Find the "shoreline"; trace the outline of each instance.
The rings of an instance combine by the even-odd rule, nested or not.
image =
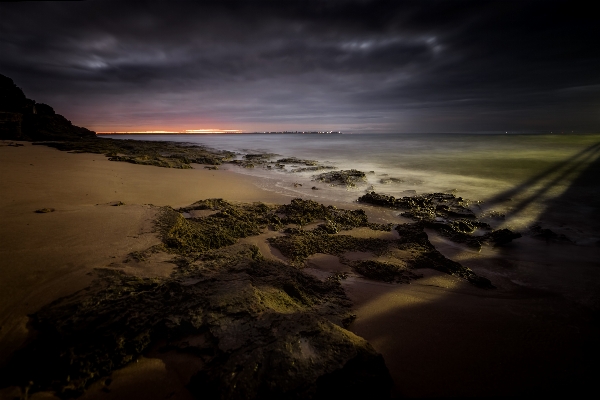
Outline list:
[[[4,226],[1,233],[3,268],[1,303],[1,358],[4,362],[7,351],[15,346],[13,340],[6,346],[5,336],[15,329],[24,334],[26,316],[50,301],[81,288],[90,282],[85,274],[97,267],[102,267],[112,262],[107,247],[117,249],[117,254],[123,257],[133,250],[139,250],[156,240],[148,225],[155,213],[151,205],[158,207],[168,205],[179,207],[186,206],[201,198],[225,197],[237,201],[254,201],[281,202],[286,199],[256,190],[255,186],[233,172],[196,169],[183,171],[156,167],[143,167],[125,163],[111,162],[102,154],[72,154],[43,146],[33,145],[29,142],[21,142],[25,146],[16,148],[0,146],[2,168],[1,177],[3,195],[0,204]],[[48,296],[37,297],[31,294],[31,277],[15,284],[14,279],[30,273],[44,285],[50,285]],[[62,278],[74,272],[75,289],[65,290],[58,287]],[[6,315],[16,311],[20,315],[18,324],[5,321]],[[54,208],[55,212],[36,215],[35,209]],[[116,202],[124,202],[123,206],[115,207]],[[83,279],[86,283],[80,284],[78,279]]]
[[[198,200],[217,197],[240,202],[289,203],[290,197],[261,190],[242,176],[231,171],[196,168],[182,171],[110,161],[101,154],[72,154],[24,142],[24,146],[16,148],[1,146],[3,198],[0,208],[5,226],[2,232],[2,256],[5,263],[0,281],[14,289],[2,291],[0,317],[0,359],[4,361],[8,353],[24,341],[27,334],[27,316],[53,300],[88,286],[92,278],[86,274],[115,261],[110,257],[125,258],[133,251],[139,251],[159,242],[149,223],[156,216],[156,209],[148,205],[180,207],[188,206]],[[592,333],[586,313],[580,314],[573,305],[552,290],[538,291],[519,286],[505,277],[494,277],[503,284],[493,294],[465,285],[466,281],[434,273],[409,285],[373,284],[363,279],[353,277],[341,282],[354,304],[357,317],[350,329],[368,340],[382,353],[396,381],[395,394],[413,396],[516,394],[544,391],[550,392],[553,380],[563,372],[564,365],[571,366],[575,375],[582,350],[574,343],[586,343]],[[498,272],[504,259],[501,251],[471,256],[430,231],[431,239],[448,258],[461,260],[478,273],[477,264],[489,263],[489,270]],[[494,361],[491,371],[477,356],[487,349],[489,337],[502,342],[492,353]],[[533,383],[520,379],[518,375],[541,364],[551,366],[537,372]],[[435,331],[440,321],[454,333],[445,338],[438,336]],[[385,219],[391,212],[370,210],[369,214]],[[149,273],[168,275],[168,264]],[[53,213],[35,214],[35,209],[55,208]],[[570,376],[569,381],[556,384],[564,391],[575,378]],[[441,378],[436,368],[455,370]],[[325,272],[331,263],[316,263],[317,268]],[[407,340],[418,344],[416,349],[403,346]],[[390,325],[403,335],[390,336]],[[543,250],[544,246],[538,242],[527,243]],[[484,340],[473,332],[478,329],[484,332]],[[461,378],[461,370],[467,370],[471,376]],[[508,355],[501,352],[508,346],[513,349]],[[569,324],[579,327],[578,333],[569,328]],[[136,267],[130,267],[128,273],[136,273]],[[436,365],[441,353],[444,361]],[[524,365],[516,360],[529,360]],[[576,278],[572,285],[581,284]]]

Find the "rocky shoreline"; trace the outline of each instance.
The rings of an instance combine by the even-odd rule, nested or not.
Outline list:
[[[4,385],[20,385],[24,393],[50,390],[64,398],[81,395],[93,381],[110,382],[110,375],[150,350],[192,355],[204,366],[194,373],[187,388],[198,398],[210,393],[217,398],[257,398],[270,397],[319,398],[360,393],[376,398],[388,398],[392,382],[382,357],[367,342],[345,329],[353,322],[352,306],[340,284],[347,274],[331,274],[323,281],[303,272],[307,258],[318,253],[335,256],[362,278],[400,285],[420,278],[419,269],[428,268],[464,279],[481,289],[494,289],[492,282],[442,255],[430,242],[424,228],[432,228],[456,241],[475,247],[486,241],[501,245],[518,235],[492,230],[451,194],[432,194],[399,199],[371,192],[359,198],[361,203],[407,210],[402,214],[416,221],[410,224],[379,224],[370,222],[364,210],[345,210],[298,198],[285,205],[235,204],[219,199],[203,200],[178,210],[164,209],[156,224],[163,244],[129,256],[142,264],[160,252],[175,255],[176,270],[167,278],[137,278],[111,268],[98,269],[93,286],[65,298],[61,298],[31,316],[31,323],[38,333],[35,340],[17,353],[4,375]],[[274,154],[237,154],[170,142],[82,138],[66,141],[48,141],[35,143],[74,153],[104,154],[111,161],[190,170],[192,162],[216,168],[226,162],[245,168],[258,166],[296,171],[317,171],[330,168],[312,160],[289,158],[273,160]],[[316,181],[351,187],[365,179],[362,170],[324,172],[314,177]],[[269,232],[277,233],[266,240],[286,258],[280,262],[264,258],[256,246],[239,243],[239,239],[262,235]],[[352,236],[352,229],[397,233],[397,239]],[[372,255],[368,259],[352,260],[344,255],[358,251]],[[185,218],[200,210],[211,211],[209,216]],[[482,236],[470,235],[477,227],[491,231]]]
[[[25,347],[21,348],[2,371],[2,387],[19,386],[25,395],[48,390],[63,398],[79,397],[96,381],[109,393],[113,373],[149,353],[184,355],[193,359],[195,368],[186,387],[193,396],[225,399],[362,397],[389,398],[393,383],[384,359],[369,342],[348,330],[357,316],[343,285],[349,273],[328,271],[317,276],[309,272],[310,258],[320,254],[332,257],[358,278],[384,285],[403,285],[422,279],[425,270],[433,270],[471,284],[473,290],[495,289],[492,281],[442,254],[431,242],[426,230],[430,229],[449,240],[479,251],[485,243],[500,247],[522,236],[518,233],[493,227],[497,215],[475,215],[469,202],[450,193],[418,194],[397,198],[369,190],[356,201],[371,207],[396,210],[413,223],[372,222],[363,209],[344,209],[297,197],[286,204],[243,203],[211,198],[180,208],[162,207],[153,224],[161,243],[129,254],[126,260],[143,269],[160,259],[175,265],[168,276],[136,277],[110,265],[94,270],[94,281],[88,288],[58,299],[30,315],[30,324],[35,333]],[[44,116],[53,120],[51,132],[40,128],[25,139],[66,152],[100,154],[114,162],[179,169],[192,169],[195,163],[213,171],[225,163],[242,168],[261,168],[292,173],[314,173],[312,181],[353,189],[366,181],[366,173],[355,169],[341,170],[318,161],[265,153],[241,154],[182,143],[98,138],[56,117]],[[537,226],[528,235],[539,239],[569,243],[569,239]],[[278,252],[279,258],[263,254],[265,248]],[[384,183],[395,183],[399,178],[386,178]],[[46,208],[35,212],[48,213],[55,209]],[[252,240],[263,244],[262,251]]]
[[[199,398],[209,393],[219,398],[261,398],[265,397],[324,398],[332,395],[361,393],[376,398],[388,398],[391,382],[383,359],[368,343],[345,329],[353,320],[351,305],[339,282],[346,277],[339,274],[320,280],[302,271],[306,257],[318,253],[336,255],[364,278],[404,284],[419,278],[418,268],[430,268],[463,278],[479,287],[492,288],[490,281],[441,255],[431,244],[420,223],[395,226],[399,239],[361,238],[350,235],[355,228],[367,228],[375,232],[392,229],[391,225],[372,224],[362,210],[345,210],[298,198],[285,205],[235,204],[219,199],[207,199],[177,210],[164,208],[155,222],[163,243],[129,256],[142,264],[163,253],[171,254],[177,266],[169,278],[137,278],[111,268],[97,269],[97,278],[91,287],[50,304],[31,316],[33,326],[38,332],[36,339],[15,355],[13,362],[3,375],[5,384],[20,384],[27,393],[50,389],[65,398],[79,395],[94,381],[110,379],[111,372],[132,362],[150,349],[197,356],[204,367],[195,372],[188,389]],[[268,242],[288,258],[289,262],[266,259],[256,246],[239,243],[239,239],[261,235],[268,232],[278,232]],[[358,250],[371,253],[370,260],[350,261],[344,258],[345,253]],[[184,218],[198,211],[209,211],[208,216]],[[377,259],[382,255],[386,256],[385,263]]]

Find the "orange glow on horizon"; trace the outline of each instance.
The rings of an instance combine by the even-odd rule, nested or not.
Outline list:
[[[188,130],[178,131],[156,130],[135,130],[127,131],[97,132],[97,134],[155,134],[199,134],[222,133],[243,133],[243,130],[229,129],[186,129]]]

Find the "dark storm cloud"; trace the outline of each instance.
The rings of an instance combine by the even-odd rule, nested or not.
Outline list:
[[[378,1],[226,2],[193,3],[96,2],[18,3],[0,5],[0,72],[11,77],[34,99],[50,103],[76,122],[93,127],[137,126],[141,123],[169,126],[182,121],[208,121],[249,130],[333,127],[353,131],[472,131],[577,129],[597,130],[600,87],[598,32],[591,10],[575,2],[530,1],[470,2],[448,1],[426,2]]]

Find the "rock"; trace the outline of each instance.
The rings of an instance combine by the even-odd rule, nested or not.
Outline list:
[[[63,151],[105,154],[112,161],[125,162],[143,165],[149,165],[168,168],[191,169],[191,163],[204,164],[216,166],[228,161],[233,157],[234,153],[224,151],[210,150],[200,146],[190,146],[172,142],[147,141],[104,138],[94,138],[90,139],[43,143],[44,145],[56,148]]]
[[[289,157],[287,158],[278,159],[276,163],[285,164],[300,164],[308,166],[317,166],[318,162],[314,160],[311,160],[299,159],[295,157]]]
[[[85,128],[75,126],[63,116],[55,113],[51,106],[41,103],[36,104],[34,100],[28,99],[20,88],[16,86],[12,80],[4,75],[0,75],[0,139],[37,140],[79,140],[83,138],[95,138],[95,133]]]
[[[36,212],[34,213],[50,213],[55,211],[55,209],[53,208],[42,208],[34,211]]]
[[[547,242],[554,242],[573,243],[573,241],[563,234],[558,234],[549,229],[543,228],[539,225],[535,225],[529,228],[529,232],[531,236],[537,239],[544,240]]]
[[[384,178],[380,179],[380,183],[383,184],[399,183],[403,183],[404,181],[403,179],[390,177],[388,178]]]
[[[486,239],[495,245],[500,245],[508,243],[515,239],[522,237],[521,233],[515,233],[508,229],[500,229],[486,234],[485,237]]]
[[[27,99],[22,90],[14,83],[12,79],[0,74],[0,111],[7,112],[22,113],[33,112],[33,106],[35,103],[33,100]]]
[[[370,192],[360,197],[357,201],[392,208],[407,210],[399,215],[421,222],[423,226],[435,230],[442,235],[457,243],[461,243],[479,250],[484,242],[490,242],[496,245],[504,244],[522,236],[518,233],[514,233],[507,229],[487,233],[483,235],[473,235],[477,229],[491,231],[491,226],[485,222],[479,221],[475,215],[467,206],[467,202],[461,198],[449,193],[435,193],[403,197],[398,199],[394,197],[374,192]]]
[[[225,399],[292,398],[327,398],[341,393],[350,397],[357,394],[374,398],[390,398],[391,379],[382,357],[365,340],[344,329],[356,316],[350,312],[351,304],[337,279],[321,281],[291,265],[263,258],[257,246],[236,243],[238,238],[261,233],[266,226],[283,213],[286,220],[301,209],[344,219],[348,211],[299,200],[287,207],[258,204],[232,204],[220,199],[208,199],[196,203],[185,209],[211,209],[219,212],[202,218],[185,219],[175,210],[165,207],[156,225],[164,243],[152,251],[167,251],[178,255],[177,267],[170,277],[140,278],[112,269],[97,269],[98,277],[91,287],[53,302],[31,316],[31,325],[38,333],[28,345],[18,353],[1,375],[4,382],[22,385],[31,394],[41,390],[54,390],[59,397],[79,396],[95,380],[105,381],[111,372],[132,362],[150,348],[185,354],[202,360],[187,386],[194,396]],[[151,251],[129,255],[139,262],[145,262]]]
[[[333,171],[320,174],[315,176],[314,180],[341,186],[352,187],[356,186],[356,183],[366,181],[366,176],[364,172],[353,169],[351,170]]]
[[[143,154],[145,155],[129,156],[117,156],[109,157],[109,161],[117,161],[126,162],[134,164],[145,165],[149,165],[153,166],[170,168],[189,169],[193,168],[189,165],[189,160],[183,160],[176,158],[170,157],[152,156]]]
[[[370,279],[383,281],[384,282],[405,283],[409,283],[411,280],[421,278],[422,275],[415,274],[412,270],[405,265],[404,266],[391,263],[372,260],[364,260],[362,261],[358,261],[351,264],[353,269],[358,273]]]

